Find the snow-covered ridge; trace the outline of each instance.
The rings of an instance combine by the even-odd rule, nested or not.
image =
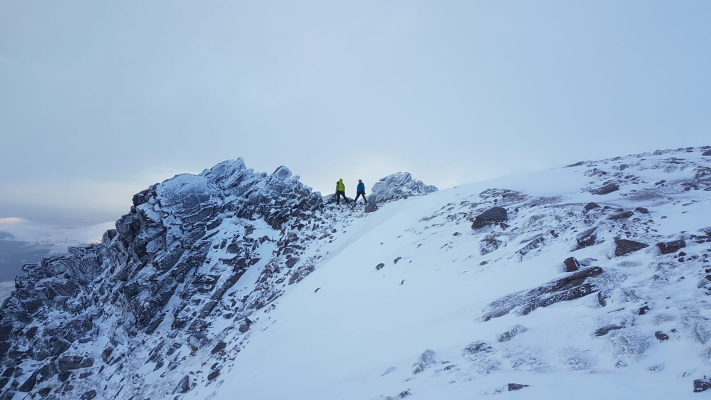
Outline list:
[[[466,399],[520,389],[525,398],[611,398],[680,399],[693,397],[694,384],[702,390],[709,365],[711,334],[709,295],[711,204],[711,154],[708,147],[663,151],[584,163],[539,173],[517,175],[388,203],[372,214],[325,205],[283,167],[269,175],[248,171],[241,160],[223,163],[198,175],[181,175],[137,194],[132,209],[98,245],[72,249],[72,255],[45,260],[18,281],[18,292],[6,303],[0,320],[1,390],[19,399],[27,392],[49,398],[254,399],[298,398],[321,399]]]

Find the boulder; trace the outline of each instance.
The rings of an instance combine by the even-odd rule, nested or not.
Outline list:
[[[600,207],[597,203],[591,202],[584,206],[584,210],[587,212],[591,211],[591,210],[596,208],[600,208]]]
[[[595,245],[597,238],[597,227],[593,227],[577,235],[576,240],[579,248],[589,247]]]
[[[615,239],[616,248],[615,251],[615,256],[623,256],[640,250],[649,246],[643,243],[625,239]]]
[[[634,215],[634,212],[632,211],[627,211],[616,214],[613,215],[607,218],[610,220],[617,220],[626,219]]]
[[[508,383],[508,391],[516,391],[522,389],[526,387],[529,387],[529,385],[513,383]]]
[[[659,249],[661,254],[670,254],[675,253],[682,248],[686,248],[686,242],[683,240],[675,240],[677,241],[663,242],[657,243],[656,245]]]
[[[472,229],[477,229],[489,225],[506,221],[507,219],[507,209],[500,207],[494,207],[487,210],[476,217],[472,225]]]
[[[707,378],[705,375],[703,378],[694,380],[693,387],[694,385],[694,392],[702,392],[711,389],[711,378]]]
[[[592,191],[590,192],[595,195],[603,195],[611,193],[619,190],[619,186],[617,184],[611,183],[610,183],[599,188],[590,190]]]
[[[579,261],[573,257],[566,258],[563,262],[566,268],[566,272],[573,272],[578,271],[581,265]]]
[[[664,341],[669,340],[669,336],[666,334],[660,331],[656,331],[658,332],[655,332],[655,337],[660,341]]]
[[[711,156],[711,150],[706,150],[706,151],[702,153],[702,156]]]

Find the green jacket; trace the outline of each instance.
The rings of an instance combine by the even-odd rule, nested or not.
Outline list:
[[[340,192],[344,192],[345,194],[345,184],[343,183],[343,179],[341,179],[337,182],[336,189],[336,193]]]

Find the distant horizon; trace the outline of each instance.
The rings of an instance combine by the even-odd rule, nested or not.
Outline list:
[[[131,194],[127,201],[123,211],[111,209],[103,209],[65,208],[61,210],[48,207],[32,207],[24,210],[20,207],[15,208],[15,213],[6,211],[14,208],[0,205],[0,220],[4,218],[20,218],[34,222],[61,227],[84,227],[114,222],[130,212],[133,195],[155,184],[159,184],[181,174],[176,174],[162,180],[148,184],[143,188]],[[441,187],[431,182],[423,181],[426,185],[434,184],[440,191],[451,189],[455,187],[479,183],[521,173],[541,171],[551,169],[562,168],[573,163],[571,162],[548,168],[532,169],[523,169],[500,175],[475,181],[466,182],[461,184],[448,187]],[[710,144],[691,146],[680,146],[663,149],[648,150],[599,158],[590,158],[574,161],[594,161],[637,154],[650,153],[659,150],[673,150],[678,149],[711,147]],[[355,187],[355,182],[350,182],[344,177],[347,188],[348,197],[354,197]],[[331,190],[325,191],[317,190],[312,187],[313,192],[321,192],[322,196],[331,195]],[[367,193],[378,180],[366,184]],[[271,172],[265,171],[254,171],[270,174],[280,166],[276,166]],[[300,178],[301,182],[310,187],[309,183]],[[295,176],[300,174],[290,168]],[[392,172],[393,173],[410,171],[401,170]],[[413,174],[413,179],[422,180]],[[214,165],[202,169],[209,169],[220,163]],[[247,163],[247,169],[254,169]],[[358,177],[351,180],[356,182]],[[190,172],[183,172],[189,174],[194,174]]]

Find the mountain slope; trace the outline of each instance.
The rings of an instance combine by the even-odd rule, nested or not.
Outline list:
[[[709,321],[711,214],[711,157],[708,148],[688,148],[589,162],[533,174],[522,174],[383,204],[377,211],[366,215],[361,208],[326,205],[283,166],[269,176],[248,171],[241,160],[226,162],[196,176],[183,174],[136,195],[133,208],[98,245],[72,249],[72,256],[50,258],[28,269],[0,316],[1,398],[22,398],[27,394],[49,398],[379,399],[383,398],[462,399],[508,392],[522,398],[645,398],[649,399],[690,398],[709,367],[711,328]]]
[[[518,175],[388,204],[370,217],[353,222],[339,238],[349,245],[338,249],[305,280],[277,301],[277,308],[259,320],[244,349],[214,386],[198,387],[185,398],[241,398],[378,399],[383,398],[464,399],[509,391],[509,383],[531,385],[520,390],[520,398],[606,398],[680,399],[693,397],[694,382],[709,372],[709,309],[706,270],[709,266],[709,231],[698,230],[711,226],[709,169],[711,157],[701,156],[702,149],[683,149],[600,161],[540,173]],[[563,260],[572,256],[585,264],[580,269],[600,267],[603,273],[588,279],[594,286],[590,295],[541,307],[525,315],[517,314],[530,303],[517,304],[508,314],[484,321],[494,302],[511,294],[538,288],[567,276]],[[505,230],[500,224],[471,229],[474,217],[497,205],[509,210]],[[616,238],[643,242],[647,248],[616,257]],[[669,254],[661,254],[656,244],[683,239],[687,247]],[[597,226],[595,244],[578,249],[578,234]],[[517,324],[527,328],[507,341],[498,338]],[[608,184],[617,184],[620,190],[600,195],[591,193]],[[594,201],[601,207],[585,211],[585,206]],[[492,251],[489,238],[501,242]],[[626,211],[632,211],[632,216],[615,219]]]

